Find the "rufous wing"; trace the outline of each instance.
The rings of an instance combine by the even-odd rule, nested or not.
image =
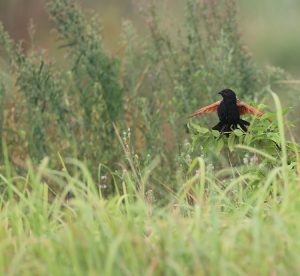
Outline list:
[[[249,105],[242,101],[238,100],[237,103],[237,107],[238,105],[240,115],[249,114],[259,116],[261,116],[265,114],[252,106],[250,105]]]
[[[202,115],[208,113],[216,112],[221,102],[222,101],[218,101],[212,104],[201,108],[192,113],[189,117],[189,118]]]

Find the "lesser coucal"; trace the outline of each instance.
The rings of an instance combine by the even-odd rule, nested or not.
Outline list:
[[[264,113],[249,105],[237,99],[236,94],[230,89],[225,89],[218,93],[223,97],[223,99],[212,104],[199,109],[193,113],[190,117],[200,116],[204,114],[218,111],[217,112],[220,122],[211,129],[218,130],[222,134],[231,132],[233,129],[237,129],[239,125],[244,132],[248,131],[246,127],[250,125],[250,123],[240,118],[240,116],[246,114],[250,114],[258,116],[262,116]]]

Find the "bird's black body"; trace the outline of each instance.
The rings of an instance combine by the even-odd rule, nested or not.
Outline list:
[[[215,130],[217,130],[223,134],[224,133],[228,133],[232,131],[234,129],[238,128],[238,126],[245,132],[247,131],[247,127],[245,127],[250,125],[250,123],[240,118],[240,113],[237,104],[237,99],[235,94],[232,90],[228,89],[225,89],[218,93],[223,97],[223,98],[217,110],[218,116],[220,121],[217,125],[212,128]]]

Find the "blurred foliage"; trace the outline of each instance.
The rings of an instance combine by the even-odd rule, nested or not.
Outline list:
[[[253,54],[256,61],[260,63],[266,62],[283,68],[299,76],[299,71],[300,57],[298,49],[300,45],[300,40],[296,34],[300,23],[300,9],[298,0],[252,0],[254,1],[240,0],[238,6],[240,15],[238,18],[241,28],[243,39]],[[5,26],[13,38],[27,41],[28,35],[26,32],[28,23],[31,18],[36,22],[38,27],[37,34],[37,39],[43,47],[49,47],[53,50],[53,42],[49,30],[50,26],[44,6],[44,2],[39,0],[12,0],[8,1],[2,0],[0,3],[0,20],[3,21]],[[95,0],[76,0],[83,6],[96,11],[101,17],[101,21],[104,27],[104,42],[112,48],[116,48],[122,19],[124,18],[132,20],[140,32],[144,32],[142,21],[138,11],[143,9],[147,1],[127,0],[103,0],[99,1]],[[178,21],[182,21],[182,1],[178,0],[163,0],[160,6],[167,6],[167,11],[166,16],[176,17]]]
[[[154,186],[158,182],[162,174],[165,182],[170,182],[178,176],[172,172],[178,168],[177,156],[182,150],[186,134],[187,115],[200,105],[204,105],[214,100],[216,92],[226,87],[230,87],[246,100],[258,100],[266,96],[268,87],[281,87],[277,82],[285,79],[289,76],[282,70],[271,68],[260,68],[255,64],[241,41],[237,19],[237,3],[233,0],[198,1],[192,0],[184,0],[184,23],[178,22],[175,18],[166,24],[165,11],[160,4],[152,3],[141,12],[148,29],[148,35],[140,35],[131,21],[124,21],[119,50],[111,54],[104,45],[102,27],[97,15],[83,12],[81,7],[72,0],[50,0],[46,6],[57,36],[57,46],[62,54],[62,60],[56,59],[36,46],[34,38],[35,29],[32,24],[30,29],[31,45],[24,53],[22,43],[15,43],[1,24],[0,33],[0,47],[6,54],[3,68],[9,68],[10,76],[2,74],[2,103],[5,103],[1,129],[12,161],[19,166],[21,161],[29,158],[37,163],[45,156],[49,156],[53,166],[61,166],[61,157],[72,157],[85,161],[93,173],[97,174],[99,163],[104,164],[113,169],[129,166],[123,160],[124,149],[129,162],[138,164],[137,174],[139,178],[144,166],[157,157],[161,165],[152,176]],[[284,84],[286,94],[294,89],[288,85]]]
[[[300,61],[300,55],[298,49],[300,46],[300,38],[296,35],[300,21],[300,3],[296,0],[273,0],[275,1],[265,0],[261,1],[257,0],[250,1],[242,0],[240,4],[241,17],[240,15],[241,28],[243,31],[243,38],[253,53],[256,60],[262,64],[266,62],[283,68],[291,72],[299,77],[300,69],[299,65]]]
[[[55,43],[59,56],[43,49],[36,38],[34,25],[30,23],[27,42],[16,42],[6,29],[0,24],[0,105],[1,164],[0,169],[0,274],[66,275],[93,275],[100,270],[105,275],[191,275],[213,274],[286,275],[299,273],[299,189],[300,167],[299,148],[292,135],[286,137],[292,126],[285,117],[290,109],[282,109],[279,98],[273,91],[280,91],[286,102],[299,103],[295,98],[297,88],[290,75],[280,68],[258,66],[246,50],[239,33],[237,3],[232,0],[181,0],[180,18],[169,16],[174,11],[163,1],[137,1],[144,24],[138,25],[130,20],[123,21],[117,49],[109,52],[105,42],[105,31],[97,13],[83,11],[82,6],[73,0],[48,0],[46,7],[54,29]],[[227,137],[209,129],[217,115],[188,120],[188,115],[197,108],[216,100],[216,93],[227,86],[236,91],[239,97],[267,113],[261,118],[251,117],[251,124],[247,133],[237,129]],[[267,108],[263,101],[274,104],[274,108]],[[148,29],[141,34],[140,27]],[[29,5],[36,1],[26,0]],[[18,1],[9,1],[13,6]],[[107,4],[117,2],[105,0]]]

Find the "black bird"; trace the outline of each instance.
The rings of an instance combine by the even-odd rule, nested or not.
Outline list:
[[[264,113],[245,103],[237,99],[236,94],[230,89],[225,89],[218,93],[223,97],[223,100],[214,103],[208,106],[201,108],[193,113],[190,117],[198,116],[207,113],[213,112],[217,112],[220,122],[211,129],[218,130],[222,134],[231,132],[233,129],[237,129],[239,125],[244,132],[248,131],[246,127],[250,125],[250,123],[240,118],[240,116],[246,114],[250,114],[258,116],[262,116]]]

